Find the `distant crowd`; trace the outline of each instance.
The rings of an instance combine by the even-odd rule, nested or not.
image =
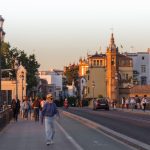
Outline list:
[[[15,100],[17,99],[12,99],[11,107],[13,111],[13,117],[16,122],[18,119],[18,114],[20,114],[22,118],[28,120],[29,116],[32,120],[34,117],[35,121],[39,121],[39,117],[40,113],[41,112],[44,105],[46,101],[46,99],[44,98],[40,98],[36,97],[35,99],[28,98],[26,96],[23,100],[23,101],[18,100],[20,99]]]
[[[129,98],[122,97],[121,101],[121,105],[122,109],[124,108],[128,109],[131,108],[132,110],[135,109],[143,109],[141,110],[145,111],[147,106],[149,102],[148,98],[146,96],[142,97],[135,96],[137,97],[127,97]]]

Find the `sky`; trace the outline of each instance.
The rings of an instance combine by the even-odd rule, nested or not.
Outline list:
[[[87,54],[93,54],[97,51],[105,52],[106,48],[109,44],[110,36],[113,31],[114,34],[115,42],[121,52],[133,52],[146,51],[150,46],[150,1],[148,0],[75,0],[0,0],[0,15],[2,15],[5,20],[3,29],[6,32],[5,41],[10,43],[11,46],[23,50],[28,54],[35,54],[38,61],[41,65],[39,70],[59,69],[63,69],[64,66],[73,63],[77,63],[80,57],[86,58]],[[120,49],[121,44],[124,48]]]

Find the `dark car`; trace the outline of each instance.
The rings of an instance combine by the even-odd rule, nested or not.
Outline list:
[[[100,109],[102,109],[109,110],[109,106],[108,102],[106,98],[99,98],[94,100],[93,101],[93,110]]]

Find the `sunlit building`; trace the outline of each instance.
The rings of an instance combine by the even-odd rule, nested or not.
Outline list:
[[[87,59],[83,61],[86,62],[86,70],[85,67],[85,63],[83,63],[80,59],[79,64],[79,75],[83,75],[86,76],[86,80],[87,82],[86,84],[87,98],[90,98],[102,96],[107,97],[111,100],[115,101],[121,97],[122,90],[126,89],[124,88],[129,88],[133,83],[133,67],[132,58],[129,57],[123,54],[119,53],[118,47],[116,47],[115,42],[113,35],[112,33],[111,35],[110,42],[105,54],[100,53],[100,54],[96,52],[94,55],[88,55]]]

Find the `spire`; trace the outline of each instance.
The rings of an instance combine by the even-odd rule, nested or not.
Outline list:
[[[110,50],[112,51],[116,49],[116,47],[114,37],[112,32],[111,37],[109,47]]]
[[[110,45],[116,44],[114,42],[113,32],[111,35]]]

